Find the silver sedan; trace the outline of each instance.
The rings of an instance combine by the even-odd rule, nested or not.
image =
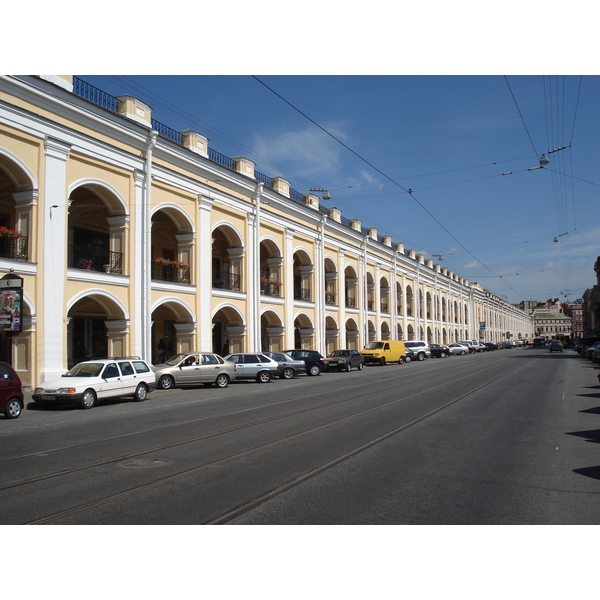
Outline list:
[[[461,344],[455,343],[447,345],[451,354],[458,355],[464,355],[468,354],[470,350],[469,349],[468,347]]]
[[[219,388],[227,387],[230,381],[235,379],[235,365],[225,361],[215,353],[191,352],[176,354],[164,363],[152,366],[156,376],[157,384],[160,389],[170,389],[177,386],[203,384],[208,387],[214,383]]]

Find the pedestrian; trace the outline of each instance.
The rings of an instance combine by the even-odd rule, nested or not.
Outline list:
[[[160,339],[160,340],[157,346],[157,363],[159,364],[163,363],[166,359],[166,355],[167,347],[165,343],[164,339]]]
[[[224,346],[223,347],[221,354],[223,357],[228,355],[229,353],[229,343],[230,342],[226,341]]]

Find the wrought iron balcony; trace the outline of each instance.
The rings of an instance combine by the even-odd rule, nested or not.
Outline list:
[[[115,252],[106,250],[91,250],[89,245],[68,245],[68,267],[107,273],[122,274],[123,254],[119,252]]]
[[[160,281],[163,281],[179,283],[190,283],[190,266],[176,266],[172,264],[161,264],[153,263],[152,268],[152,279]]]
[[[223,271],[213,271],[212,280],[212,289],[224,289],[232,291],[241,291],[241,275]]]
[[[28,236],[21,236],[17,237],[0,237],[0,257],[5,258],[21,260],[28,260]]]
[[[261,295],[264,295],[274,297],[281,297],[281,283],[276,283],[260,282],[260,291]]]
[[[310,288],[306,288],[294,287],[294,300],[300,300],[310,302],[311,300],[311,292]]]

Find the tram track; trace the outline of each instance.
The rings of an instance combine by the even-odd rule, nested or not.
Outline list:
[[[197,474],[286,444],[302,438],[366,416],[428,393],[434,390],[441,390],[475,375],[471,372],[440,383],[388,401],[367,407],[307,428],[207,462],[101,498],[97,498],[73,507],[30,520],[25,524],[43,524],[56,522],[75,515]],[[362,385],[353,387],[351,396],[343,399],[325,402],[261,419],[168,443],[67,469],[59,470],[36,477],[24,479],[0,486],[0,491],[25,486],[52,478],[56,479],[66,475],[150,454],[251,428],[361,399],[368,401],[372,395],[381,396],[382,391],[392,391],[398,388],[397,378],[393,378],[385,388],[365,393]],[[206,520],[205,524],[218,524],[230,521],[239,515],[341,462],[424,420],[529,363],[525,362],[488,379],[480,385],[471,388],[423,415],[394,427],[308,470]],[[491,370],[498,372],[498,364],[477,371],[478,375]],[[79,444],[68,449],[82,448],[90,444]],[[177,428],[182,425],[173,425],[163,429]],[[314,396],[327,395],[327,391]],[[197,422],[208,421],[199,418]]]

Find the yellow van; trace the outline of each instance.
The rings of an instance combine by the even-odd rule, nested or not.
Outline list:
[[[388,362],[395,362],[402,364],[406,359],[406,350],[404,342],[400,341],[373,341],[368,343],[361,351],[366,364],[373,362],[378,363],[383,366]]]

